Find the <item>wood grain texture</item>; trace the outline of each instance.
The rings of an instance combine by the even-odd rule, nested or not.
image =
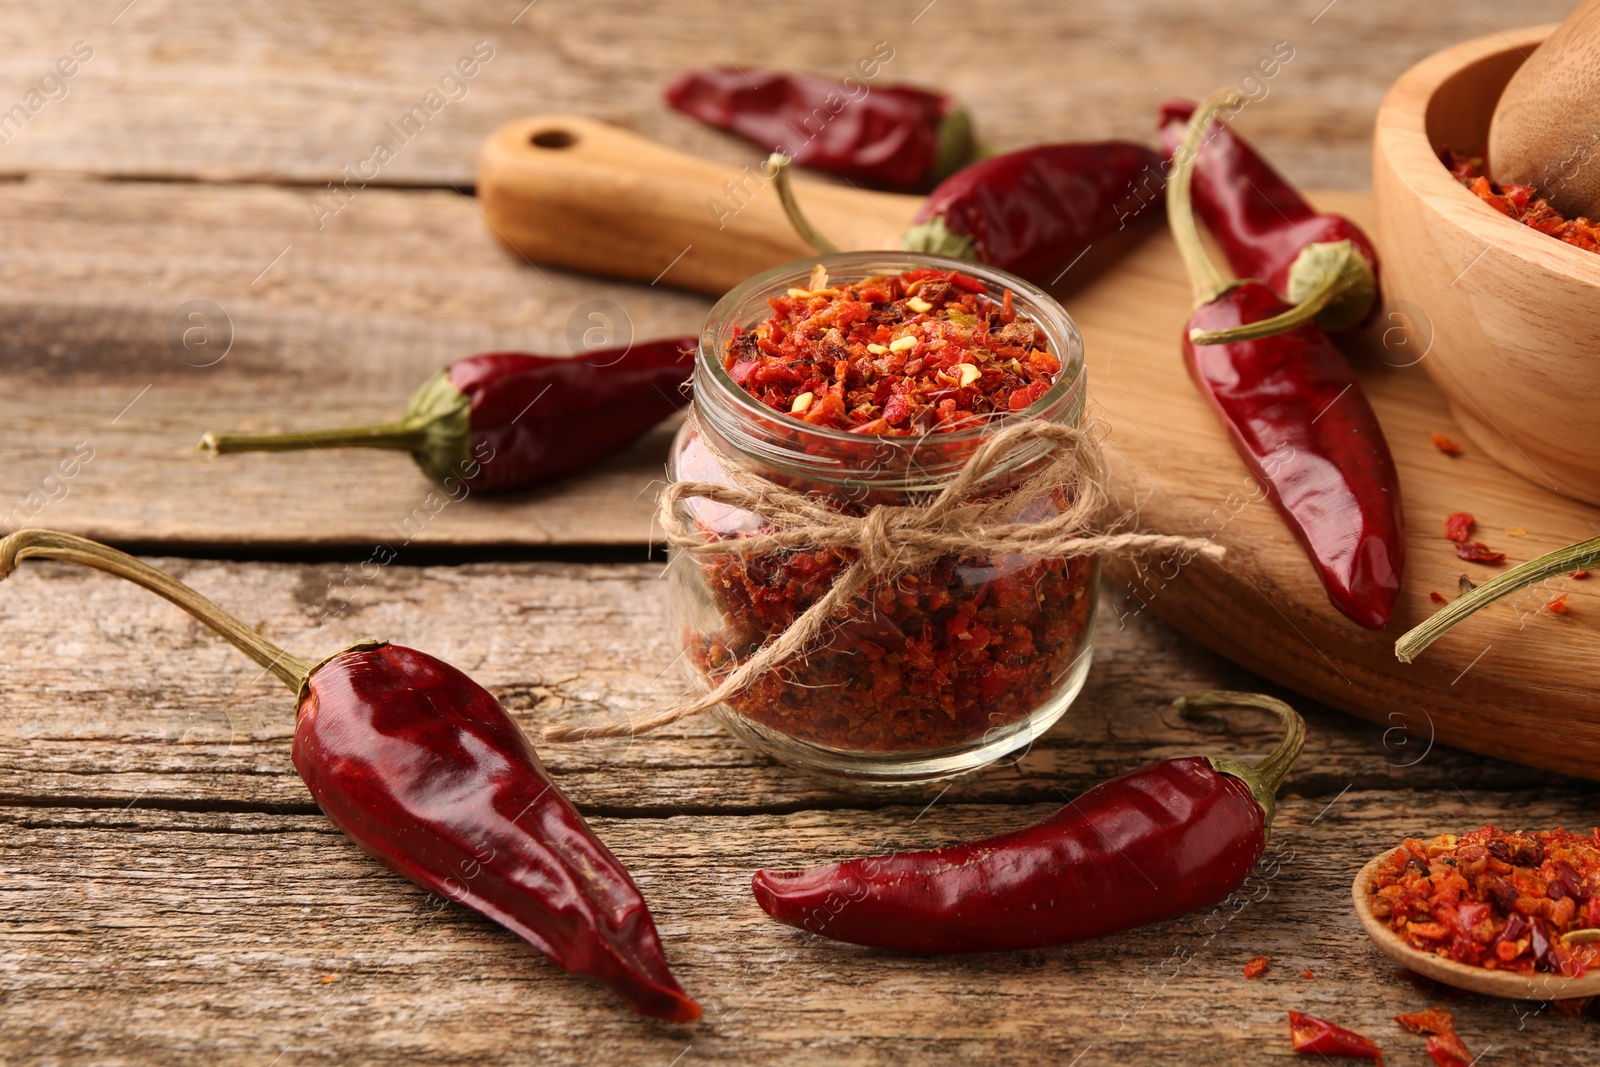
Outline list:
[[[0,185],[0,222],[9,237],[0,254],[0,341],[7,350],[0,377],[0,525],[50,523],[104,539],[219,545],[346,545],[364,559],[374,545],[507,545],[644,543],[654,505],[649,483],[662,475],[668,428],[588,476],[527,493],[449,501],[400,453],[350,451],[234,456],[208,463],[194,448],[206,430],[275,431],[387,421],[401,413],[411,392],[443,364],[487,349],[571,352],[597,324],[611,343],[698,332],[707,303],[660,287],[631,286],[531,267],[498,247],[470,198],[447,192],[365,190],[343,215],[318,232],[299,190],[55,178]],[[47,480],[80,443],[94,454],[71,478]]]
[[[10,652],[0,673],[0,802],[267,812],[315,810],[289,761],[292,699],[286,689],[172,606],[131,585],[70,565],[29,563],[0,586],[0,631]],[[637,714],[681,691],[673,636],[664,628],[666,587],[658,566],[536,563],[384,568],[370,583],[348,564],[247,564],[164,559],[174,572],[294,653],[315,658],[374,635],[417,647],[457,664],[495,692],[532,737],[548,725]],[[578,804],[597,812],[650,815],[742,813],[881,806],[940,797],[963,803],[1033,803],[1060,799],[1160,758],[1206,752],[1264,755],[1278,740],[1270,718],[1241,711],[1184,723],[1167,705],[1192,689],[1258,687],[1260,680],[1207,654],[1147,614],[1118,623],[1107,594],[1089,684],[1069,714],[1019,759],[952,782],[911,789],[850,789],[788,770],[741,747],[710,720],[690,720],[641,739],[544,747],[546,761]],[[1311,719],[1311,743],[1289,790],[1329,798],[1344,789],[1515,788],[1550,782],[1550,776],[1437,746],[1425,719],[1399,717],[1376,728],[1291,696]],[[1567,787],[1590,792],[1594,785],[1570,780]]]
[[[921,847],[973,837],[1047,813],[1049,804],[998,811],[949,801],[857,811],[656,819],[596,819],[595,827],[632,871],[656,915],[669,961],[707,1016],[694,1027],[651,1023],[628,1015],[605,991],[564,975],[502,929],[418,891],[363,855],[319,815],[0,808],[0,1018],[10,1051],[77,1062],[252,1064],[373,1062],[446,1063],[1030,1064],[1229,1064],[1291,1061],[1285,1013],[1293,1008],[1328,1017],[1378,1038],[1396,1064],[1425,1063],[1421,1039],[1403,1033],[1390,1017],[1439,1002],[1408,984],[1362,933],[1350,904],[1350,882],[1366,857],[1406,836],[1495,820],[1516,825],[1582,824],[1593,808],[1567,794],[1404,794],[1352,791],[1327,810],[1320,797],[1283,803],[1268,857],[1236,899],[1216,909],[1095,942],[1031,952],[926,958],[837,945],[766,920],[747,889],[750,872],[895,847]],[[1593,1019],[1555,1017],[1540,1004],[1470,997],[1446,1002],[1466,1043],[1490,1062],[1565,1066],[1592,1039]],[[1257,954],[1272,960],[1264,977],[1243,980],[1241,966]]]
[[[823,26],[808,7],[740,4],[723,0],[616,0],[586,4],[500,0],[411,0],[385,5],[324,5],[311,0],[192,5],[165,0],[86,0],[33,0],[6,8],[7,48],[0,58],[0,107],[19,101],[78,39],[95,49],[60,99],[44,104],[0,150],[0,173],[72,172],[197,180],[273,180],[324,186],[371,157],[376,141],[390,142],[395,155],[374,180],[388,184],[469,185],[478,146],[495,127],[525,114],[577,110],[734,166],[762,158],[754,149],[669,111],[659,93],[674,72],[693,65],[792,66],[843,76],[883,40],[894,50],[878,79],[937,85],[967,102],[984,141],[1004,150],[1039,141],[1151,136],[1155,105],[1170,95],[1199,97],[1224,84],[1241,82],[1284,39],[1295,55],[1273,78],[1245,87],[1274,101],[1253,137],[1302,184],[1359,188],[1369,183],[1371,119],[1386,86],[1416,60],[1453,42],[1507,27],[1562,19],[1570,0],[1529,0],[1512,10],[1459,0],[1421,5],[1252,0],[1202,6],[1178,0],[1048,2],[1007,0],[982,6],[984,32],[970,33],[975,8],[949,1],[898,0],[832,11]],[[479,40],[495,50],[480,70],[406,141],[389,132]]]

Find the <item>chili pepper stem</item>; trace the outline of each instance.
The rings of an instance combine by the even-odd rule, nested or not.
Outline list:
[[[334,447],[359,447],[389,449],[413,452],[423,447],[427,440],[427,429],[411,420],[402,420],[397,422],[361,427],[260,435],[206,433],[199,443],[199,449],[209,455],[254,451],[286,451]]]
[[[1576,571],[1600,566],[1600,536],[1551,552],[1519,565],[1472,590],[1403,635],[1396,641],[1395,654],[1400,661],[1409,663],[1447,631],[1477,610],[1529,585]]]
[[[1347,288],[1339,273],[1330,273],[1315,292],[1307,300],[1276,316],[1221,330],[1207,331],[1196,328],[1190,331],[1189,340],[1196,346],[1227,344],[1263,338],[1289,331],[1314,320],[1319,313]]]
[[[1207,98],[1192,115],[1182,142],[1172,156],[1173,170],[1169,178],[1166,191],[1169,226],[1193,288],[1195,306],[1210,302],[1227,291],[1231,285],[1212,261],[1202,242],[1195,216],[1191,191],[1195,164],[1200,146],[1213,120],[1225,109],[1233,107],[1239,92],[1230,88],[1218,92]]]
[[[1277,717],[1284,726],[1285,733],[1277,748],[1265,758],[1253,765],[1234,760],[1213,757],[1210,761],[1216,771],[1242,779],[1263,811],[1268,832],[1275,812],[1275,795],[1302,750],[1305,739],[1305,723],[1299,713],[1285,702],[1264,694],[1235,691],[1197,691],[1178,698],[1173,706],[1182,717],[1196,711],[1227,707],[1249,708],[1267,712]]]
[[[215,603],[168,574],[129,555],[93,541],[65,533],[41,529],[23,529],[0,539],[0,581],[11,574],[23,558],[38,557],[79,564],[128,580],[166,599],[209,627],[297,693],[315,665],[273,645]]]
[[[834,254],[840,251],[838,247],[819,232],[804,215],[795,196],[788,177],[788,171],[791,164],[790,158],[775,151],[767,160],[767,165],[775,184],[777,192],[785,212],[798,235],[819,254]]]

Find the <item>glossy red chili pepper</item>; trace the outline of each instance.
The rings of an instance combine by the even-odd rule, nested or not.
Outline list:
[[[529,942],[566,970],[602,980],[641,1014],[677,1021],[697,1019],[701,1009],[684,994],[668,969],[648,907],[628,874],[548,776],[522,732],[492,695],[457,669],[422,652],[381,642],[363,642],[315,664],[288,654],[170,575],[104,545],[52,531],[24,530],[0,540],[0,579],[30,555],[75,562],[128,579],[168,599],[221,634],[299,694],[292,761],[325,814],[365,851],[422,887],[476,910]]]
[[[1376,308],[1378,257],[1372,241],[1358,225],[1343,215],[1317,212],[1296,189],[1227,125],[1215,124],[1209,132],[1194,164],[1193,199],[1195,210],[1216,239],[1234,272],[1242,277],[1262,280],[1289,303],[1300,303],[1325,285],[1333,269],[1345,272],[1340,289],[1317,317],[1318,324],[1331,331],[1353,327],[1368,319]],[[1177,151],[1197,105],[1181,98],[1162,104],[1159,124],[1163,146],[1169,155]],[[1345,241],[1351,244],[1354,256],[1320,254]]]
[[[1372,1060],[1382,1063],[1382,1049],[1369,1038],[1320,1018],[1299,1012],[1289,1011],[1292,1050],[1297,1053],[1319,1054],[1325,1056],[1341,1056]]]
[[[769,151],[782,153],[798,164],[879,188],[910,193],[922,190],[968,163],[976,150],[968,112],[946,94],[903,85],[871,86],[867,78],[850,77],[842,81],[806,74],[771,71],[707,68],[684,71],[669,84],[664,93],[671,106],[713,127],[732,132]]]
[[[1285,724],[1286,736],[1275,752],[1253,767],[1235,761],[1197,757],[1167,760],[1092,788],[1055,814],[1027,828],[979,842],[940,849],[853,860],[799,871],[759,871],[752,881],[757,902],[772,918],[830,939],[919,952],[973,952],[1040,947],[1107,935],[1220,903],[1242,884],[1263,853],[1274,808],[1274,794],[1303,745],[1304,727],[1299,715],[1282,702],[1254,694],[1210,692],[1193,694],[1177,702],[1180,711],[1223,706],[1249,706],[1273,712]]]
[[[905,242],[906,249],[971,259],[995,266],[1042,285],[1052,285],[1094,243],[1125,227],[1152,203],[1159,211],[1160,197],[1147,191],[1160,185],[1163,162],[1159,153],[1130,142],[1109,142],[1041,145],[988,158],[961,170],[935,187],[915,218]]]
[[[405,416],[397,422],[367,427],[267,435],[206,434],[199,447],[210,454],[340,447],[383,448],[410,452],[423,471],[446,488],[464,485],[473,492],[521,489],[569,476],[613,455],[687,402],[680,389],[699,339],[687,337],[636,344],[624,349],[599,350],[572,358],[516,353],[486,353],[456,361],[429,379],[413,396]]]
[[[1390,619],[1400,588],[1404,559],[1404,541],[1398,476],[1381,427],[1347,359],[1312,321],[1286,327],[1278,320],[1291,309],[1264,283],[1253,280],[1225,283],[1201,246],[1188,193],[1193,160],[1177,165],[1168,186],[1168,217],[1198,298],[1188,323],[1182,351],[1192,378],[1222,422],[1236,450],[1315,565],[1332,604],[1363,627],[1380,628]],[[1276,331],[1264,336],[1214,344],[1206,334],[1244,326]],[[1189,126],[1189,141],[1199,140],[1199,118]],[[1221,106],[1220,98],[1212,98],[1206,114]]]

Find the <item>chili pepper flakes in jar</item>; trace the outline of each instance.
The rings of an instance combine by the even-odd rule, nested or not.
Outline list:
[[[856,253],[803,261],[760,274],[721,299],[702,332],[694,378],[696,420],[679,433],[668,467],[672,479],[730,484],[730,463],[854,516],[877,505],[914,506],[935,496],[991,435],[1027,419],[1079,424],[1086,398],[1081,336],[1060,305],[1033,285],[1000,271],[953,259]],[[896,578],[874,579],[811,646],[716,709],[720,721],[745,743],[789,763],[833,775],[880,782],[924,781],[972,770],[1025,745],[1055,722],[1081,690],[1090,662],[1098,560],[986,554],[977,546]],[[789,551],[671,558],[672,608],[692,681],[709,689],[787,628],[857,559],[854,549],[811,547]],[[680,517],[712,542],[770,530],[752,512],[692,497],[680,502]],[[1036,444],[1007,459],[981,491],[984,500],[1011,493],[1055,457]],[[1060,487],[1016,503],[1022,523],[1051,518],[1067,502]]]

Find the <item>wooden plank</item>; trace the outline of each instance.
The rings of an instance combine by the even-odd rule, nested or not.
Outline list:
[[[1245,86],[1269,101],[1257,139],[1294,179],[1326,187],[1361,187],[1369,183],[1371,118],[1386,86],[1411,63],[1444,46],[1504,25],[1559,21],[1572,5],[1566,0],[1531,0],[1510,13],[1486,14],[1476,3],[1361,5],[1240,0],[1223,8],[1166,0],[1039,5],[1015,0],[985,6],[982,32],[971,32],[971,11],[959,5],[897,0],[830,13],[825,21],[803,6],[772,10],[710,0],[624,0],[603,5],[417,0],[394,4],[323,5],[307,0],[211,7],[175,18],[165,5],[38,0],[8,7],[8,47],[0,62],[3,107],[22,101],[77,40],[94,50],[61,90],[50,84],[23,126],[6,128],[0,174],[57,171],[213,180],[342,181],[384,141],[395,157],[376,171],[380,183],[471,184],[476,147],[500,122],[537,111],[581,110],[715,159],[743,164],[759,154],[667,110],[659,90],[676,71],[690,65],[782,65],[845,75],[884,41],[893,53],[877,79],[939,85],[968,103],[985,141],[1003,149],[1048,140],[1119,136],[1148,139],[1155,105],[1169,95],[1197,96],[1250,75],[1282,39],[1294,52],[1274,77]],[[493,53],[472,78],[440,87],[441,78],[482,40]],[[431,90],[441,93],[408,140],[391,131]]]
[[[236,456],[208,463],[194,449],[206,430],[274,431],[386,421],[401,413],[411,392],[441,365],[486,350],[574,351],[597,313],[613,328],[616,343],[697,332],[709,303],[662,287],[626,285],[531,267],[497,247],[470,199],[453,193],[370,190],[320,233],[306,214],[303,193],[282,189],[88,181],[56,177],[0,186],[0,222],[9,238],[0,254],[0,337],[8,351],[0,380],[0,524],[10,527],[47,522],[108,540],[215,545],[351,545],[363,559],[374,545],[519,545],[644,543],[654,505],[650,483],[661,476],[670,426],[580,480],[491,500],[445,498],[403,454],[353,451]],[[93,458],[64,480],[56,468],[81,448]]]
[[[464,910],[427,897],[362,854],[319,816],[0,808],[0,1017],[9,1049],[71,1062],[168,1063],[203,1053],[207,1063],[373,1062],[403,1057],[409,1063],[836,1063],[1161,1063],[1212,1064],[1290,1061],[1285,1012],[1305,1010],[1371,1034],[1401,1063],[1422,1062],[1422,1039],[1403,1034],[1390,1017],[1439,1002],[1402,980],[1356,925],[1348,885],[1363,861],[1405,836],[1476,827],[1489,818],[1514,826],[1588,825],[1592,805],[1564,793],[1518,794],[1350,792],[1329,809],[1319,797],[1283,804],[1268,859],[1232,904],[1107,939],[1047,950],[965,957],[921,957],[842,946],[769,922],[751,899],[747,879],[755,868],[965,839],[1045,813],[1046,805],[1009,809],[942,803],[859,811],[655,819],[596,819],[596,828],[633,872],[656,915],[675,972],[707,1010],[704,1023],[680,1027],[637,1020],[604,991],[565,976],[509,934]],[[1525,1064],[1566,1064],[1592,1033],[1592,1020],[1555,1017],[1541,1005],[1474,997],[1443,1001],[1472,1051]],[[1263,978],[1244,980],[1239,969],[1256,954],[1273,961]]]
[[[173,607],[124,582],[68,565],[30,563],[0,586],[0,630],[10,651],[0,666],[0,803],[308,813],[314,809],[289,760],[292,698],[280,685]],[[298,655],[319,656],[373,635],[412,645],[452,661],[495,691],[532,737],[554,723],[636,714],[680,691],[672,634],[664,627],[666,588],[657,565],[480,564],[458,567],[387,567],[365,582],[358,567],[344,564],[257,564],[164,560],[175,572]],[[847,789],[793,772],[745,749],[710,720],[692,720],[635,740],[541,747],[553,774],[586,810],[632,814],[733,813],[883,806],[942,795],[959,804],[1056,801],[1160,758],[1198,753],[1263,754],[1277,741],[1267,718],[1243,711],[1185,724],[1166,705],[1192,688],[1259,688],[1260,681],[1206,653],[1148,614],[1119,621],[1108,609],[1102,613],[1094,669],[1077,705],[1020,760],[950,783],[904,790]],[[1436,746],[1426,717],[1395,717],[1380,729],[1292,697],[1311,721],[1311,742],[1289,789],[1306,796],[1330,797],[1345,789],[1523,788],[1551,781],[1549,775]],[[1596,787],[1568,779],[1567,787],[1583,793]]]

